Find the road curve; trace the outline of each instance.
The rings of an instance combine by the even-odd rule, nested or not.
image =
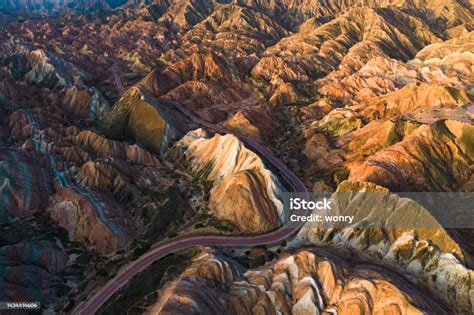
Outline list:
[[[117,276],[112,279],[99,291],[90,299],[73,311],[73,314],[86,315],[94,314],[108,299],[134,276],[149,266],[155,261],[171,253],[197,246],[216,246],[237,247],[252,246],[276,243],[286,239],[298,231],[304,223],[302,222],[292,222],[290,221],[275,231],[264,234],[252,236],[193,236],[172,240],[168,243],[155,248],[131,263],[121,270]],[[221,127],[210,123],[196,116],[180,104],[176,102],[166,101],[168,103],[173,105],[176,109],[195,122],[216,132],[233,134],[237,137],[251,150],[257,153],[275,168],[279,170],[292,187],[295,192],[308,193],[308,190],[302,181],[280,160],[274,156],[266,149],[261,145],[255,141],[245,136],[235,134]],[[114,62],[110,69],[114,78],[116,86],[122,93],[126,90],[116,70],[116,62]],[[153,103],[156,101],[148,96],[150,102]]]

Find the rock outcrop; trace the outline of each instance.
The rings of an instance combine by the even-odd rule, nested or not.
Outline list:
[[[12,150],[0,152],[0,190],[2,198],[0,200],[0,222],[4,223],[17,216],[23,217],[27,217],[40,210],[45,208],[48,204],[48,197],[52,190],[52,186],[51,179],[48,174],[47,170],[40,166],[38,162],[28,153]]]
[[[446,191],[455,190],[468,180],[472,172],[470,168],[473,164],[473,157],[472,144],[474,140],[474,127],[470,124],[448,120],[439,122],[432,127],[424,126],[420,127],[401,141],[380,151],[369,157],[361,164],[350,169],[349,179],[376,183],[395,191]],[[393,163],[394,159],[404,163]],[[442,171],[438,165],[444,165]]]
[[[281,197],[283,189],[277,177],[268,170],[259,156],[245,147],[239,139],[229,134],[223,136],[216,133],[212,138],[207,138],[203,130],[199,129],[189,133],[182,140],[178,142],[175,148],[184,159],[193,173],[202,176],[203,179],[211,182],[213,187],[210,191],[210,209],[220,219],[229,221],[243,232],[253,234],[274,229],[286,221],[288,214],[283,212]],[[237,203],[240,207],[236,207]]]
[[[372,99],[368,99],[358,106],[353,107],[356,111],[360,111],[363,116],[370,119],[390,118],[404,114],[412,113],[420,109],[441,108],[455,108],[468,103],[469,99],[461,93],[458,89],[445,86],[432,85],[426,84],[409,84],[399,90],[381,97],[377,97]]]
[[[19,243],[0,247],[0,265],[2,271],[0,275],[0,285],[2,289],[0,293],[0,298],[6,301],[46,301],[51,302],[50,300],[54,293],[54,288],[53,284],[56,279],[56,275],[67,268],[68,257],[63,249],[53,242],[47,241],[40,241],[26,240]]]
[[[82,1],[72,0],[63,0],[55,1],[51,0],[41,1],[36,1],[8,0],[1,3],[0,8],[1,9],[9,11],[34,11],[57,10],[69,8],[74,8],[78,10],[83,11],[103,9],[112,9],[124,4],[127,3],[127,0],[114,0],[110,1],[100,0],[101,1],[93,0]]]
[[[253,234],[257,231],[262,232],[266,232],[276,229],[281,222],[277,209],[275,205],[265,189],[265,180],[259,172],[254,169],[242,171],[226,176],[215,186],[210,190],[210,208],[219,219],[230,222],[245,234]]]
[[[134,143],[112,140],[101,132],[103,119],[109,116],[108,102],[98,88],[91,86],[91,77],[78,67],[67,61],[59,54],[39,49],[33,50],[29,44],[21,45],[13,40],[0,43],[0,113],[0,222],[2,231],[0,238],[0,260],[2,265],[0,275],[1,299],[5,301],[40,301],[45,310],[68,313],[75,300],[109,272],[113,272],[117,266],[109,263],[114,259],[127,259],[136,252],[134,240],[155,242],[178,226],[176,218],[166,213],[171,206],[167,202],[169,193],[177,195],[180,190],[184,191],[188,180],[182,178],[178,184],[173,171],[164,166],[159,157],[137,142],[146,140],[147,134],[140,127],[136,115],[142,113],[134,108],[125,113],[125,128],[129,127],[138,141]],[[152,112],[162,136],[158,143],[176,136],[156,111]],[[184,221],[187,207],[183,199],[173,198],[173,211]],[[92,267],[97,273],[85,272]]]
[[[67,313],[130,259],[140,256],[155,242],[189,233],[258,234],[275,230],[289,219],[281,204],[284,188],[266,162],[234,136],[187,131],[199,128],[170,101],[178,102],[200,118],[264,145],[314,191],[380,191],[387,199],[344,199],[339,210],[356,216],[356,223],[324,229],[306,226],[297,237],[308,249],[288,246],[276,260],[269,256],[250,258],[262,247],[244,255],[234,248],[233,259],[207,249],[181,277],[169,267],[162,282],[168,284],[153,311],[164,313],[361,313],[472,313],[472,249],[469,230],[452,230],[449,235],[425,210],[387,191],[473,191],[473,157],[473,4],[464,0],[265,0],[43,1],[6,0],[0,5],[0,134],[0,252],[6,257],[8,276],[0,275],[0,287],[7,287],[8,297],[38,297],[51,312]],[[412,223],[404,213],[414,209],[410,214],[435,227],[435,231],[402,229],[389,231],[395,220]],[[365,225],[362,216],[384,224],[384,229]],[[24,258],[32,252],[41,252],[40,262]],[[29,279],[34,272],[40,275],[39,287]],[[329,246],[325,255],[317,253],[315,246]],[[45,260],[57,269],[41,271]],[[334,254],[351,248],[345,259]],[[22,259],[11,259],[12,252],[21,252]],[[69,262],[64,266],[61,252]],[[141,311],[151,306],[145,302]]]
[[[120,210],[118,204],[105,200],[97,194],[91,192],[87,192],[66,188],[64,189],[59,189],[51,202],[51,206],[47,209],[51,217],[62,227],[68,231],[69,235],[72,240],[82,242],[101,253],[106,254],[112,253],[128,244],[132,236],[132,232],[136,226],[133,219]]]
[[[151,104],[147,103],[138,88],[132,88],[123,95],[104,119],[103,123],[105,132],[111,137],[122,139],[130,138],[146,146],[155,152],[160,152],[165,132],[166,124],[165,120],[161,117],[159,111]]]
[[[307,244],[341,246],[348,246],[365,255],[367,259],[376,259],[381,263],[391,266],[411,278],[416,282],[424,283],[432,292],[445,300],[450,305],[458,307],[460,311],[468,313],[472,308],[473,279],[474,272],[465,266],[463,250],[451,237],[428,211],[412,200],[392,194],[385,188],[369,183],[365,183],[345,181],[339,185],[338,189],[333,196],[335,207],[329,214],[355,216],[352,223],[335,223],[325,227],[325,223],[306,223],[292,242],[292,246]]]
[[[223,123],[223,127],[232,132],[241,135],[246,136],[261,143],[268,143],[274,130],[278,129],[278,125],[275,122],[272,115],[265,111],[259,110],[248,110],[246,111],[240,111],[234,114]]]
[[[161,290],[158,301],[148,310],[152,314],[167,314],[203,312],[208,313],[251,314],[303,314],[316,313],[327,314],[336,312],[340,314],[361,314],[370,313],[421,314],[425,312],[445,312],[438,301],[426,301],[422,290],[415,289],[403,281],[393,279],[389,281],[380,279],[381,276],[390,277],[389,272],[361,264],[355,265],[348,264],[341,258],[329,258],[310,250],[301,250],[292,254],[287,253],[257,269],[245,270],[233,260],[208,250],[204,250],[193,258],[191,265],[174,281]]]
[[[109,109],[109,105],[100,92],[95,88],[87,86],[84,82],[90,80],[90,77],[82,70],[65,60],[59,55],[39,49],[34,50],[29,47],[8,42],[2,45],[0,56],[2,63],[10,73],[11,76],[23,80],[30,85],[56,92],[52,94],[42,96],[68,114],[73,115],[81,119],[92,121],[99,117]]]

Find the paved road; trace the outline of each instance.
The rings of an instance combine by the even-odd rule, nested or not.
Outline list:
[[[288,238],[297,232],[303,224],[302,222],[289,222],[278,229],[272,232],[260,235],[252,236],[195,236],[172,240],[168,243],[153,249],[149,252],[130,264],[120,271],[118,275],[110,281],[88,301],[73,312],[73,314],[88,315],[94,314],[108,299],[134,276],[149,266],[155,261],[169,254],[195,246],[214,246],[239,247],[252,246],[277,243]],[[246,147],[257,153],[281,173],[291,185],[295,192],[307,193],[308,191],[303,182],[280,160],[274,156],[260,144],[249,138],[244,136],[233,134],[237,137],[246,145]],[[195,122],[216,132],[223,133],[233,133],[223,128],[215,125],[201,119],[192,113],[180,104],[176,102],[166,101],[171,104],[179,111]],[[125,88],[122,83],[120,78],[116,71],[116,62],[111,66],[111,71],[118,89],[123,92]]]

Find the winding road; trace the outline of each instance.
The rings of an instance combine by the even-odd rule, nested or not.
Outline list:
[[[96,313],[99,308],[116,292],[133,277],[159,259],[169,254],[196,246],[214,246],[239,247],[252,246],[276,243],[286,239],[298,231],[304,223],[302,222],[292,222],[290,221],[278,229],[272,232],[260,235],[250,236],[194,236],[177,239],[172,240],[168,243],[155,248],[131,263],[125,267],[99,291],[83,304],[78,306],[72,313],[82,315],[90,315]],[[295,192],[308,193],[307,189],[303,182],[280,160],[274,156],[266,149],[261,145],[255,141],[247,137],[233,133],[219,126],[210,123],[199,118],[177,102],[165,101],[171,104],[179,111],[193,121],[209,129],[219,133],[231,133],[238,138],[251,150],[257,153],[282,174],[291,186]],[[120,77],[117,73],[117,64],[115,61],[110,68],[112,74],[117,88],[123,93],[126,89]],[[151,103],[157,100],[150,99]]]

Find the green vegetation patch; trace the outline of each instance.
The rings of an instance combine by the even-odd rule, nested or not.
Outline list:
[[[459,104],[463,104],[467,102],[467,100],[463,97],[461,93],[458,89],[450,87],[446,87],[446,89],[449,93],[452,98]]]
[[[314,103],[314,100],[309,100],[305,101],[299,101],[287,104],[287,106],[303,107],[308,106]]]
[[[148,240],[153,241],[164,235],[178,218],[182,217],[178,211],[180,209],[184,209],[186,201],[184,199],[178,188],[170,188],[166,195],[166,199],[164,199],[162,204],[156,211],[150,210],[143,215],[147,215],[147,220],[151,223],[147,226],[147,230],[143,237]]]
[[[333,137],[340,137],[345,135],[351,132],[364,126],[362,119],[355,117],[344,117],[325,122],[323,120],[316,122],[318,123],[313,124],[313,128],[317,131]]]
[[[134,249],[132,254],[133,258],[137,258],[141,256],[148,251],[151,247],[148,243],[139,243]]]

